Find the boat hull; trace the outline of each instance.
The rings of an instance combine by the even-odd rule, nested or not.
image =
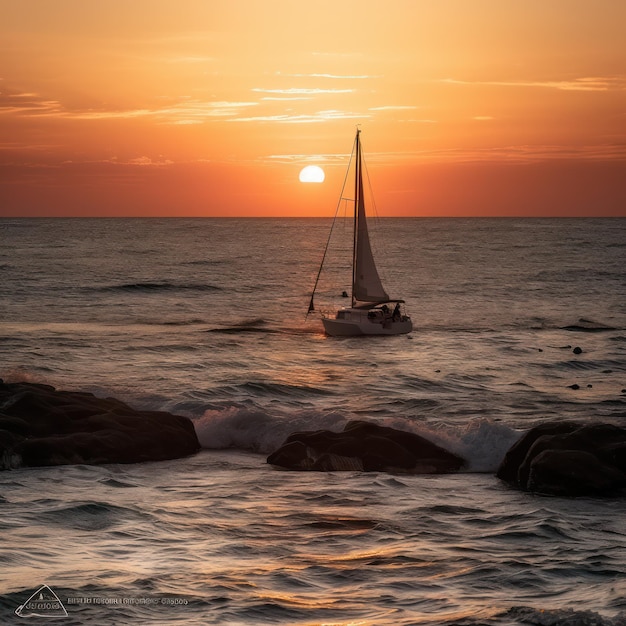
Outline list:
[[[368,315],[368,312],[354,309],[340,310],[335,318],[327,317],[323,317],[322,320],[325,332],[331,336],[352,336],[375,335],[397,335],[410,333],[413,329],[412,322],[408,316],[403,316],[399,319],[393,319],[390,317],[382,319]]]

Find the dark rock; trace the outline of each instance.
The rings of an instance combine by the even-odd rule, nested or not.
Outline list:
[[[610,495],[616,492],[620,487],[626,487],[626,475],[617,469],[603,463],[592,453],[580,450],[545,450],[535,457],[530,467],[527,485],[527,490],[551,495],[569,496]]]
[[[505,456],[497,471],[497,477],[515,486],[519,486],[518,473],[520,467],[534,443],[541,437],[547,435],[554,435],[573,432],[578,426],[575,422],[550,422],[538,425],[525,433],[508,451]]]
[[[0,415],[0,429],[5,430],[21,435],[26,436],[29,430],[29,426],[27,422],[22,419],[5,415]]]
[[[320,430],[295,433],[289,436],[283,445],[267,458],[267,463],[288,469],[325,471],[342,470],[375,471],[387,471],[413,473],[444,473],[457,471],[465,465],[464,460],[418,435],[363,421],[350,421],[345,427],[343,432],[336,432]]]
[[[580,388],[581,387],[577,384],[571,384],[573,385],[569,385],[568,387],[574,390],[579,390]]]
[[[7,384],[0,381],[0,467],[76,464],[130,463],[171,459],[195,453],[200,447],[192,422],[187,418],[164,412],[135,410],[117,399],[96,397],[91,393],[59,391],[50,386],[28,383]]]
[[[610,424],[592,424],[582,425],[569,422],[555,422],[541,425],[529,431],[508,451],[496,475],[510,484],[523,490],[553,495],[576,496],[600,496],[626,494],[626,429]]]
[[[303,470],[312,468],[313,462],[309,457],[308,452],[308,447],[305,443],[298,441],[286,442],[277,450],[267,458],[267,463],[280,467]]]
[[[573,349],[573,353],[578,355],[582,353],[584,351],[578,346],[577,346]]]

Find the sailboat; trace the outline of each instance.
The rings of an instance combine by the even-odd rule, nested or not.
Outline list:
[[[404,300],[390,298],[383,286],[377,270],[371,248],[366,216],[362,172],[363,166],[360,134],[361,130],[357,128],[353,151],[355,156],[354,205],[354,224],[352,274],[351,307],[341,307],[337,312],[322,313],[322,321],[326,334],[334,336],[385,335],[405,334],[412,331],[412,321],[403,309]],[[330,241],[329,237],[311,297],[308,313],[315,311],[314,296],[323,267]]]

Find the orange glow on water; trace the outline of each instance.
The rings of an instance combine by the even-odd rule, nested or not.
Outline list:
[[[391,7],[372,0],[338,2],[319,0],[314,7],[286,0],[267,3],[187,1],[182,12],[178,3],[137,0],[131,3],[43,3],[33,12],[26,3],[7,3],[0,28],[5,60],[0,79],[0,216],[43,215],[300,216],[332,215],[356,124],[361,125],[381,215],[626,215],[626,138],[622,25],[626,22],[626,4],[608,1],[573,5],[563,0],[547,3],[452,2],[439,5],[402,0]],[[327,181],[318,185],[300,185],[297,173],[311,162],[324,168]]]

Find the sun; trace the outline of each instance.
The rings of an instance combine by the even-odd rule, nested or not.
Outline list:
[[[325,178],[325,174],[322,168],[318,166],[314,165],[308,165],[303,168],[300,172],[299,177],[300,182],[307,183],[322,183]]]

